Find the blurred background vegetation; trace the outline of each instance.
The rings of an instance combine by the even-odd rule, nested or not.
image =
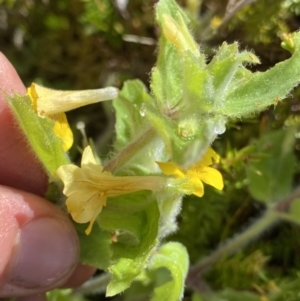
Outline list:
[[[156,59],[156,45],[159,29],[155,26],[153,10],[156,0],[0,0],[0,49],[14,65],[27,86],[33,81],[58,89],[87,89],[113,85],[121,88],[124,80],[138,78],[149,86],[149,75]],[[265,205],[254,200],[247,188],[246,166],[253,155],[251,148],[253,141],[268,131],[299,124],[300,90],[296,89],[289,98],[257,116],[252,116],[247,119],[232,121],[224,134],[215,141],[214,147],[223,158],[221,168],[226,182],[224,194],[220,195],[207,186],[204,198],[186,197],[183,204],[183,210],[178,219],[180,229],[168,239],[180,241],[188,248],[192,264],[207,255],[221,243],[242,231],[262,213]],[[255,70],[264,70],[289,57],[289,53],[280,47],[282,34],[298,30],[300,26],[300,0],[235,0],[180,0],[181,4],[192,21],[191,28],[209,60],[222,42],[239,41],[241,48],[251,50],[262,60]],[[215,300],[287,300],[300,300],[300,227],[289,223],[276,226],[254,242],[233,256],[217,263],[203,279],[202,292],[219,291],[223,299]],[[68,114],[71,125],[76,133],[77,145],[81,145],[81,134],[76,128],[78,121],[83,121],[87,135],[93,139],[101,155],[105,155],[113,138],[114,114],[109,102],[77,110]],[[134,287],[114,300],[145,300],[135,295]],[[201,294],[187,290],[185,300],[202,301]],[[299,158],[300,143],[298,134],[295,144],[295,153]],[[71,152],[75,158],[79,155],[76,145]],[[89,297],[94,300],[105,299],[98,295]],[[295,185],[299,180],[299,171],[295,176]]]

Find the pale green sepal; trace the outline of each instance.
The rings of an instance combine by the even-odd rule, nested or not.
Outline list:
[[[182,244],[175,242],[169,242],[161,247],[152,257],[149,264],[149,270],[153,276],[155,280],[155,286],[153,295],[150,301],[177,301],[182,300],[184,289],[185,280],[187,273],[189,265],[189,259],[188,254],[186,248]]]
[[[203,116],[203,122],[199,122],[200,118],[196,113],[181,121],[176,121],[156,111],[153,106],[145,106],[145,116],[148,120],[150,124],[164,143],[165,147],[166,157],[165,161],[171,159],[178,164],[182,164],[186,163],[188,165],[194,163],[206,150],[216,136],[214,132],[215,124],[219,123],[222,117],[216,121],[215,118],[208,118],[206,121]]]
[[[151,89],[156,101],[158,108],[167,115],[171,113],[174,108],[175,108],[182,98],[182,81],[183,79],[181,70],[182,70],[181,64],[175,63],[173,62],[178,62],[180,60],[176,48],[163,37],[160,37],[159,52],[157,64],[152,70],[151,77]]]
[[[54,121],[48,118],[44,118],[40,117],[32,110],[31,99],[27,96],[14,95],[13,97],[7,96],[8,101],[11,109],[31,148],[39,160],[43,165],[49,176],[51,178],[56,171],[61,165],[70,163],[69,158],[62,148],[62,140],[56,136],[53,131]]]
[[[203,67],[197,58],[189,51],[184,53],[183,58],[181,62],[181,71],[183,79],[181,84],[181,88],[183,91],[183,98],[177,107],[180,115],[186,116],[197,115],[199,120],[201,118],[207,118],[207,114],[213,107],[214,103],[219,101],[215,96],[215,88],[213,84],[214,78],[207,69]]]
[[[202,67],[198,60],[190,51],[186,51],[181,62],[183,78],[182,84],[183,94],[183,100],[177,107],[181,115],[189,115],[197,113],[199,117],[207,119],[213,115],[216,115],[214,109],[222,105],[222,104],[226,99],[226,95],[230,89],[239,83],[241,75],[243,80],[248,77],[250,72],[242,72],[246,70],[243,66],[244,63],[257,63],[258,61],[257,57],[253,54],[248,52],[239,52],[237,43],[229,45],[227,43],[223,43],[219,50],[207,67]]]
[[[162,20],[161,19],[162,14],[167,14],[173,17],[174,18],[176,18],[179,13],[187,24],[190,22],[186,15],[183,11],[181,7],[173,0],[159,0],[155,8],[156,10],[156,15],[158,23],[161,24]]]
[[[271,133],[267,133],[255,143],[251,161],[250,159],[247,166],[247,172],[249,183],[249,189],[252,196],[257,200],[269,203],[274,203],[281,200],[291,192],[293,179],[295,170],[295,157],[293,151],[294,139],[295,139],[293,130],[286,131],[284,130],[280,130]]]
[[[161,137],[164,142],[166,151],[168,155],[168,159],[172,157],[173,149],[173,145],[181,145],[182,143],[181,139],[180,139],[176,133],[176,129],[177,127],[175,122],[170,118],[162,114],[158,111],[152,106],[145,106],[145,115],[147,119],[151,125],[157,133],[159,137]]]
[[[194,55],[199,61],[204,68],[205,64],[205,57],[199,50],[199,45],[197,45],[188,27],[190,22],[187,16],[174,0],[160,0],[156,6],[156,18],[158,23],[162,29],[164,33],[169,26],[170,28],[170,22],[166,19],[166,15],[169,20],[171,20],[175,24],[175,28],[173,34],[174,38],[172,42],[168,41],[174,45],[177,44],[177,51],[178,49],[180,55],[187,50],[191,51]],[[177,40],[181,40],[181,42],[177,43]]]
[[[253,64],[257,64],[261,62],[260,61],[258,57],[254,54],[250,52],[246,51],[239,52],[238,42],[234,42],[233,44],[227,44],[225,41],[220,47],[215,55],[211,61],[208,65],[209,69],[213,67],[219,62],[230,59],[232,60],[236,58],[239,62],[245,62]]]
[[[116,240],[111,247],[113,254],[111,264],[108,269],[113,276],[107,288],[106,296],[113,296],[123,291],[129,287],[134,279],[140,274],[145,267],[152,250],[156,245],[157,241],[159,218],[159,212],[157,203],[153,198],[151,192],[142,191],[135,193],[129,194],[125,196],[108,199],[107,205],[99,217],[98,221],[101,227],[111,232],[115,232]]]
[[[245,51],[239,53],[238,44],[234,43],[229,45],[224,42],[220,47],[218,51],[209,64],[208,63],[207,71],[213,79],[213,91],[214,89],[213,97],[211,101],[215,104],[214,108],[222,105],[226,99],[226,95],[232,88],[236,86],[236,73],[241,70],[244,69],[243,64],[246,63],[251,64],[259,62],[258,58],[253,54]]]
[[[281,37],[282,40],[281,47],[293,54],[295,50],[295,46],[292,35],[290,33],[288,34],[283,34]]]
[[[184,58],[186,51],[181,51],[174,46],[174,44],[167,40],[163,34],[162,34],[159,41],[159,53],[156,67],[152,69],[151,80],[151,89],[158,103],[161,112],[162,112],[166,115],[171,115],[174,109],[178,110],[178,105],[184,108],[184,104],[188,104],[188,102],[182,100],[184,89],[183,83],[184,81],[184,73],[183,68],[188,65],[184,62]],[[160,0],[156,7],[156,15],[157,21],[162,29],[163,30],[165,25],[164,16],[166,15],[172,18],[174,22],[176,22],[180,32],[186,40],[187,48],[196,61],[195,63],[201,68],[205,68],[205,56],[199,53],[198,47],[189,32],[188,27],[189,20],[174,0]]]
[[[227,42],[223,42],[214,56],[208,65],[209,70],[210,69],[216,66],[218,62],[219,62],[230,59],[230,58],[233,60],[235,56],[238,52],[238,45],[236,42],[232,44],[228,45]]]

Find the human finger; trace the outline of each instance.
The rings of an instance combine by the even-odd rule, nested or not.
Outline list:
[[[44,292],[53,288],[63,285],[71,275],[77,265],[79,254],[78,237],[69,219],[54,205],[35,195],[0,185],[0,218],[1,222],[0,233],[1,259],[0,257],[0,296],[22,296]]]

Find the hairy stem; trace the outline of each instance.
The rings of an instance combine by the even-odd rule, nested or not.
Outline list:
[[[148,129],[143,133],[135,140],[133,141],[121,151],[109,162],[105,165],[104,170],[109,171],[115,171],[130,160],[131,159],[147,144],[155,137],[155,131],[151,129]]]
[[[283,212],[287,212],[290,206],[294,199],[300,196],[300,185],[287,197],[278,203],[274,206],[269,208],[264,215],[260,218],[246,230],[242,233],[229,240],[212,253],[190,268],[187,278],[186,284],[197,289],[200,277],[216,263],[216,262],[225,258],[228,256],[233,254],[252,241],[256,239],[264,232],[268,229],[275,225],[278,221],[282,220],[281,216]]]

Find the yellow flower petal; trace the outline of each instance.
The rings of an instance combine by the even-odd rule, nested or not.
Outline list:
[[[188,182],[191,190],[193,191],[193,194],[199,197],[202,197],[204,194],[204,186],[201,180],[197,178],[191,178]],[[185,183],[184,185],[186,185]]]
[[[90,146],[89,146],[85,148],[82,155],[81,166],[85,171],[85,172],[90,178],[94,176],[91,175],[95,174],[96,177],[101,174],[102,175],[105,173],[106,175],[111,176],[111,173],[106,172],[103,172],[103,167],[97,163],[92,150]]]
[[[86,234],[89,235],[92,229],[92,227],[97,217],[101,212],[103,207],[102,206],[96,209],[98,210],[95,210],[94,215],[90,221],[90,223],[88,227],[85,231]],[[104,204],[105,207],[106,204],[106,197],[104,193],[100,193],[100,202]]]
[[[28,94],[32,101],[32,107],[39,116],[46,117],[53,119],[55,123],[53,130],[56,136],[62,139],[62,146],[64,151],[69,150],[73,143],[73,135],[69,126],[66,116],[64,112],[86,105],[112,99],[118,97],[118,89],[113,87],[109,87],[101,89],[73,91],[62,91],[46,88],[34,83],[32,83],[28,90]]]
[[[85,230],[86,234],[90,234],[93,224],[97,217],[101,213],[102,209],[106,204],[106,196],[98,192],[100,191],[92,189],[89,191],[85,190],[80,193],[80,189],[78,192],[74,193],[67,199],[66,204],[67,208],[73,219],[75,221],[78,223],[85,223],[90,222],[89,227]]]
[[[71,147],[73,143],[73,134],[69,126],[66,115],[64,113],[61,113],[51,116],[55,123],[53,128],[54,134],[62,140],[62,147],[64,151],[68,151]]]
[[[156,162],[159,166],[161,170],[162,170],[164,174],[168,175],[172,175],[178,178],[183,178],[185,176],[184,174],[178,167],[175,163],[171,162]]]
[[[184,190],[186,194],[192,193],[198,197],[202,197],[204,193],[204,189],[203,182],[212,186],[222,191],[224,185],[222,175],[219,171],[209,166],[215,163],[219,162],[219,157],[210,147],[206,153],[200,161],[184,173],[175,163],[171,162],[165,163],[161,162],[157,162],[164,174],[174,176],[181,179],[186,178],[188,182],[179,183]]]
[[[102,211],[102,207],[100,207],[99,210],[95,211],[93,216],[91,220],[90,221],[88,228],[85,231],[86,235],[89,235],[90,234],[94,223],[97,217],[101,212]]]
[[[208,166],[204,167],[200,170],[198,169],[194,170],[192,169],[187,172],[187,176],[189,176],[193,178],[197,178],[203,182],[212,186],[219,190],[222,190],[224,186],[223,181],[222,174],[217,170],[211,167],[206,167]]]
[[[64,184],[64,188],[63,193],[68,196],[69,195],[73,193],[75,191],[72,191],[71,187],[75,185],[73,185],[74,177],[74,171],[80,168],[72,164],[67,164],[59,167],[55,174],[61,179],[63,180]]]
[[[49,116],[55,114],[72,110],[86,105],[116,98],[118,95],[118,89],[113,87],[109,87],[101,89],[86,90],[68,91],[63,91],[51,89],[32,83],[28,89],[28,93],[33,103],[33,107],[39,115],[44,116]]]
[[[183,48],[185,44],[184,42],[184,38],[181,33],[180,28],[176,21],[171,17],[165,14],[162,15],[163,21],[163,32],[167,40],[168,40],[178,48],[181,50],[187,50]]]
[[[72,217],[76,222],[81,223],[85,223],[89,222],[94,214],[95,211],[99,206],[102,207],[102,205],[99,199],[99,191],[92,189],[94,190],[77,191],[77,192],[72,194],[67,198],[66,203],[66,204],[68,211],[72,216]]]
[[[35,112],[37,112],[37,105],[38,95],[35,89],[35,84],[32,83],[30,87],[27,90],[27,92],[32,102],[32,107]]]
[[[83,152],[82,157],[81,163],[81,167],[83,167],[87,166],[91,164],[93,165],[97,165],[97,162],[95,158],[91,147],[86,147]]]
[[[217,163],[219,163],[220,158],[218,154],[211,148],[210,147],[201,159],[200,162],[196,164],[196,166],[199,165],[204,166],[208,166]]]
[[[180,51],[189,51],[194,54],[193,55],[197,57],[199,56],[199,52],[198,47],[191,36],[187,27],[186,26],[180,13],[179,12],[177,16],[179,22],[178,22],[168,15],[163,13],[162,17],[163,21],[162,27],[163,33],[167,40],[168,40]]]
[[[93,155],[91,148],[88,145],[83,152],[81,168],[71,164],[62,165],[56,172],[57,176],[64,182],[64,188],[63,192],[67,197],[66,205],[69,212],[74,220],[79,223],[83,223],[90,222],[89,227],[85,230],[88,235],[92,228],[94,222],[104,206],[106,206],[106,201],[107,197],[112,197],[122,195],[141,190],[159,190],[164,184],[162,177],[152,176],[146,176],[142,177],[136,176],[120,177],[116,177],[107,171],[103,171],[103,167],[97,163]]]

